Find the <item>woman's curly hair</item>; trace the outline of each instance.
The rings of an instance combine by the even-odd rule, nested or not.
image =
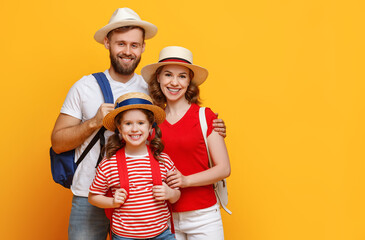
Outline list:
[[[166,106],[167,101],[165,96],[162,91],[159,83],[157,80],[158,75],[161,73],[164,66],[160,66],[152,76],[150,81],[148,85],[149,85],[149,92],[154,104],[164,109]],[[185,94],[185,97],[188,101],[190,103],[200,104],[199,87],[194,83],[190,81],[190,83]],[[189,80],[193,79],[194,75],[193,71],[189,69]]]

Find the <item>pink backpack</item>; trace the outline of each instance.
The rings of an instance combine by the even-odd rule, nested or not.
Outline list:
[[[125,155],[125,148],[120,148],[116,153],[116,157],[118,172],[119,173],[120,187],[125,189],[127,192],[127,197],[125,201],[127,201],[129,194],[129,180],[126,162]],[[148,147],[147,146],[151,167],[152,177],[153,181],[153,185],[162,185],[162,182],[160,168],[159,163],[151,152],[150,148]],[[106,208],[105,211],[107,217],[109,218],[110,222],[110,230],[112,227],[112,216],[115,208]],[[173,234],[174,232],[174,227],[172,217],[171,205],[172,204],[168,203],[169,211],[170,209],[171,219],[171,230]],[[106,196],[111,197],[113,197],[111,190],[109,189],[106,195]]]

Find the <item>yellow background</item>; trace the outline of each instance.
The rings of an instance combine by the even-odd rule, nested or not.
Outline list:
[[[105,25],[116,8],[127,6],[135,10],[144,19],[156,24],[159,29],[157,36],[147,42],[146,51],[137,72],[145,65],[156,61],[160,50],[167,45],[181,45],[193,51],[195,64],[206,67],[211,73],[207,81],[201,86],[204,105],[209,106],[225,120],[228,128],[227,144],[232,164],[232,174],[229,178],[229,207],[234,213],[230,216],[222,211],[226,240],[356,240],[365,239],[364,150],[365,140],[364,1],[288,0],[226,1],[168,0],[145,1],[45,0],[2,0],[0,4],[1,40],[0,48],[1,60],[1,107],[0,234],[1,239],[66,239],[71,197],[70,191],[54,183],[51,177],[49,157],[50,134],[65,97],[72,84],[84,75],[105,70],[109,65],[108,51],[92,39],[95,31]]]

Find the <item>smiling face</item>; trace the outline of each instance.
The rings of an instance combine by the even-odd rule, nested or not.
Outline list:
[[[126,149],[136,152],[145,150],[146,142],[149,135],[151,128],[151,124],[145,112],[139,109],[133,109],[122,112],[121,118],[117,120],[117,124],[116,125],[122,137],[126,143]]]
[[[185,100],[185,94],[189,86],[190,82],[190,69],[184,66],[178,65],[165,65],[161,70],[161,71],[157,76],[157,81],[159,82],[161,91],[165,96],[167,101],[174,101]]]
[[[114,32],[109,38],[107,37],[105,38],[104,43],[105,47],[109,50],[110,54],[111,66],[116,73],[123,75],[130,75],[134,74],[134,72],[140,61],[141,55],[144,51],[145,46],[143,36],[143,30],[136,28],[135,29],[131,29],[124,32]]]

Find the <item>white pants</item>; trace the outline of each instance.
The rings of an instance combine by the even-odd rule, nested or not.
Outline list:
[[[223,226],[220,211],[219,205],[217,204],[208,208],[185,212],[173,212],[173,218],[175,230],[175,235],[177,240],[224,240]]]

